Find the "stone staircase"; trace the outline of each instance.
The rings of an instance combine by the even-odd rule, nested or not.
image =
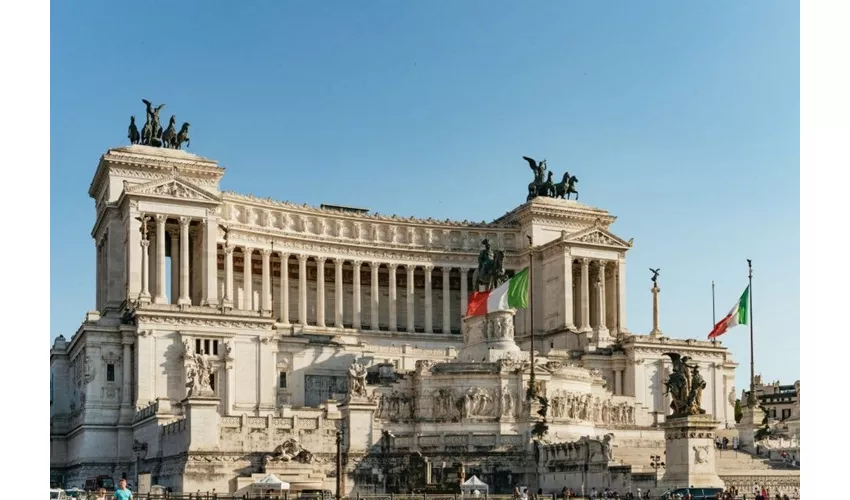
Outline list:
[[[718,474],[756,474],[760,471],[783,470],[799,470],[781,463],[752,455],[744,452],[729,449],[727,450],[715,450],[716,469]],[[655,445],[645,442],[638,446],[622,445],[614,448],[614,461],[620,465],[631,465],[633,473],[651,473],[655,470],[650,466],[651,456],[658,455],[664,460],[664,444]],[[663,470],[658,471],[663,474]]]

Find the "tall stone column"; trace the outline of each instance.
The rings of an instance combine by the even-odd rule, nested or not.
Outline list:
[[[425,280],[424,279],[425,307],[425,333],[433,333],[433,306],[432,273],[434,266],[429,264],[423,267]]]
[[[389,330],[395,333],[398,329],[397,320],[397,294],[396,271],[398,267],[398,264],[393,263],[388,264],[389,276]]]
[[[233,308],[234,296],[233,254],[235,246],[230,244],[226,244],[224,249],[225,253],[225,295],[222,302],[224,307],[229,308]]]
[[[442,275],[443,279],[442,286],[442,293],[443,297],[442,302],[443,309],[442,330],[444,334],[451,334],[450,292],[450,274],[451,268],[443,266],[442,269]]]
[[[271,283],[271,269],[270,258],[272,251],[269,249],[261,249],[262,263],[262,289],[261,308],[262,312],[271,312],[272,308]]]
[[[361,269],[362,261],[356,260],[352,262],[353,268],[353,295],[352,299],[353,313],[353,328],[357,330],[361,329],[361,312],[362,308],[361,293]]]
[[[379,306],[380,302],[379,279],[379,272],[380,262],[370,262],[371,276],[370,318],[371,320],[371,329],[375,331],[379,330],[380,327],[379,322]]]
[[[243,309],[254,311],[253,294],[252,258],[254,249],[250,247],[243,247]]]
[[[298,302],[299,308],[299,312],[298,321],[300,325],[305,326],[308,324],[307,313],[307,267],[306,267],[308,256],[304,254],[298,254],[299,268],[299,298]]]
[[[154,223],[153,231],[148,231],[148,238],[149,244],[147,248],[148,258],[148,289],[152,302],[158,288],[156,284],[158,275],[157,258],[157,245],[155,225]]]
[[[160,213],[155,216],[156,224],[156,251],[157,255],[156,264],[156,286],[154,302],[158,304],[164,304],[168,301],[165,292],[166,274],[165,229],[166,217]]]
[[[414,275],[416,266],[411,264],[405,265],[407,273],[407,282],[406,280],[407,288],[406,300],[407,312],[407,332],[411,333],[415,331],[415,323],[414,319],[415,309],[414,297],[415,289]]]
[[[617,313],[618,317],[617,321],[618,327],[618,331],[622,334],[628,332],[627,326],[626,289],[626,265],[625,256],[620,256],[618,263],[618,279],[617,302]]]
[[[614,375],[615,382],[614,395],[623,395],[622,388],[622,370],[614,368]]]
[[[344,306],[343,295],[344,288],[343,281],[343,267],[344,259],[340,258],[333,259],[335,270],[335,296],[334,307],[335,311],[334,320],[334,326],[338,328],[343,328],[343,304]]]
[[[317,290],[316,313],[316,324],[320,327],[325,327],[325,289],[324,285],[325,277],[325,269],[326,257],[316,257],[317,275]]]
[[[218,267],[217,263],[218,247],[218,224],[214,209],[208,209],[206,219],[202,220],[204,227],[203,232],[202,259],[203,273],[202,271],[203,285],[202,304],[215,307],[219,305],[218,291]]]
[[[169,231],[170,241],[171,267],[171,304],[177,304],[180,294],[180,277],[181,273],[180,268],[180,245],[181,233],[179,229],[174,229]]]
[[[224,341],[231,348],[227,355],[224,366],[225,368],[226,385],[224,414],[229,415],[233,414],[236,394],[236,383],[235,362],[234,353],[235,349],[232,349],[233,343],[233,339]]]
[[[581,258],[581,304],[582,308],[581,315],[581,320],[582,324],[580,330],[582,332],[588,332],[592,330],[590,324],[590,307],[589,292],[590,294],[589,266],[590,258]]]
[[[596,310],[597,316],[597,329],[599,333],[599,337],[607,336],[608,330],[606,323],[606,311],[605,270],[606,262],[602,260],[597,261],[598,266],[597,289],[597,306]]]
[[[141,243],[142,264],[141,289],[139,300],[142,303],[150,303],[151,298],[149,290],[149,283],[150,279],[149,270],[149,249],[150,241],[142,238]]]
[[[465,267],[460,267],[460,282],[461,288],[460,297],[461,305],[460,310],[461,318],[465,317],[467,312],[468,304],[468,274],[469,268]]]
[[[289,274],[288,269],[289,257],[289,253],[285,252],[280,252],[281,265],[280,278],[280,309],[278,317],[280,322],[287,325],[289,324]]]
[[[662,333],[660,329],[659,318],[659,300],[658,296],[661,290],[657,285],[657,282],[654,282],[650,292],[653,294],[653,328],[651,332],[650,331],[650,336],[655,337],[659,337]]]
[[[563,258],[563,309],[563,324],[566,329],[575,331],[576,325],[574,315],[573,278],[573,270],[572,265],[573,259],[569,249],[566,249]]]
[[[178,300],[178,305],[191,305],[191,301],[189,295],[189,225],[192,220],[188,217],[179,217],[180,233],[180,296]]]

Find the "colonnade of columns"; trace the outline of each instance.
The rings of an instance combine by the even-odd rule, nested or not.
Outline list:
[[[387,312],[387,330],[415,332],[417,311],[424,309],[424,333],[451,333],[453,310],[465,314],[469,292],[469,267],[456,268],[442,267],[439,271],[442,278],[442,302],[438,312],[434,306],[433,274],[435,266],[428,264],[401,264],[295,254],[285,251],[258,250],[248,246],[225,245],[224,266],[224,294],[221,300],[223,307],[272,313],[281,323],[327,327],[381,330],[380,314],[382,309]],[[329,264],[333,266],[333,302],[333,312],[326,315],[325,271]],[[364,266],[369,266],[369,325],[364,324],[362,296]],[[243,291],[240,304],[235,294],[234,254],[238,250],[242,257],[241,283]],[[460,274],[460,297],[456,306],[452,306],[450,280],[453,270]],[[259,300],[255,300],[253,290],[256,273],[254,263],[258,254],[262,262],[260,277],[261,289]],[[406,291],[403,305],[398,302],[399,272],[405,272]],[[388,273],[386,305],[381,303],[381,267]],[[297,260],[297,287],[290,287],[290,266],[296,265],[291,260]],[[313,283],[315,287],[315,309],[308,317],[308,299]],[[290,295],[297,292],[297,311],[294,317],[290,317]],[[312,260],[316,270],[315,280],[308,280],[308,264]],[[271,256],[276,255],[279,260],[279,271],[272,274]],[[439,331],[434,328],[434,314],[440,314],[442,319]],[[399,323],[399,307],[405,307],[405,325]],[[351,280],[344,283],[344,269],[351,272]],[[424,286],[417,287],[416,277],[424,277]],[[351,284],[351,294],[345,293],[345,286]],[[418,291],[424,293],[424,300],[416,297]],[[350,325],[345,324],[345,317],[350,316]],[[274,284],[274,278],[278,278],[276,291]],[[273,293],[277,294],[278,300],[273,301]],[[273,311],[272,306],[276,302],[277,310]]]
[[[218,305],[216,260],[217,256],[216,231],[214,225],[208,219],[185,217],[171,217],[161,214],[143,217],[143,223],[141,245],[141,291],[139,295],[140,301],[164,305],[170,301],[166,293],[167,274],[166,245],[170,239],[171,277],[170,302],[181,306],[198,305]],[[193,272],[199,274],[200,289],[192,290],[190,286]],[[200,253],[191,258],[190,248],[193,244],[200,247]],[[191,232],[190,240],[190,230],[193,220],[198,222]],[[153,223],[153,231],[148,230],[148,223]],[[194,302],[190,291],[197,297]]]
[[[574,313],[574,323],[579,332],[588,332],[595,331],[605,334],[610,331],[617,331],[621,330],[623,310],[621,306],[624,271],[624,263],[618,261],[584,258],[577,259],[579,267],[578,277],[575,285],[576,295],[576,306]],[[595,271],[592,275],[591,269]]]

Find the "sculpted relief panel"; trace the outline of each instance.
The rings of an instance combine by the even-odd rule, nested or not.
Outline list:
[[[574,393],[559,389],[550,398],[551,411],[554,419],[559,420],[570,420],[590,422],[608,425],[635,425],[635,411],[634,407],[624,402],[616,403],[611,400],[603,400],[585,393]]]

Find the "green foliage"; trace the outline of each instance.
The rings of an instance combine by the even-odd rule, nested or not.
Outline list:
[[[734,409],[734,418],[736,423],[740,423],[740,422],[743,417],[743,408],[740,399],[736,399]]]

